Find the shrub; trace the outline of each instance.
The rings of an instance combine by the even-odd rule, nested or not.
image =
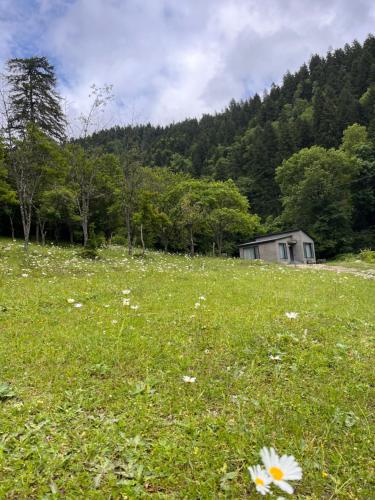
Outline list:
[[[368,249],[364,249],[360,251],[360,259],[365,262],[371,263],[375,263],[375,250]]]
[[[91,259],[95,259],[99,258],[98,251],[98,245],[97,240],[93,232],[92,232],[88,241],[86,247],[84,247],[80,254],[82,258]]]
[[[120,245],[125,246],[127,243],[127,238],[121,235],[116,235],[112,237],[111,242],[114,245]]]

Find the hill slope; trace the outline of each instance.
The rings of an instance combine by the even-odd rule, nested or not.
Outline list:
[[[219,180],[234,179],[248,197],[255,212],[263,216],[278,215],[280,211],[279,190],[274,178],[275,169],[282,161],[298,150],[315,144],[325,147],[336,147],[340,144],[343,132],[347,126],[356,122],[367,126],[371,137],[375,137],[375,39],[371,34],[362,45],[356,41],[328,54],[325,58],[315,55],[294,74],[286,73],[281,86],[274,85],[264,96],[255,95],[249,99],[241,102],[232,101],[224,112],[213,115],[204,115],[200,120],[190,119],[164,127],[157,127],[149,125],[130,127],[116,127],[98,132],[86,140],[86,144],[101,146],[107,151],[120,153],[133,144],[139,144],[143,149],[146,163],[151,166],[168,166],[175,170],[188,172],[196,177],[209,176]]]

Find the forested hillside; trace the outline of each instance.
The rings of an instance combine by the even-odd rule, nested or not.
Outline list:
[[[274,85],[263,96],[255,95],[250,99],[240,102],[232,101],[225,111],[214,116],[204,115],[200,120],[190,119],[164,127],[155,127],[150,125],[130,127],[116,127],[98,132],[87,140],[87,144],[103,146],[106,151],[121,153],[134,143],[142,147],[146,164],[153,166],[167,166],[176,171],[186,172],[195,177],[205,176],[218,180],[233,179],[249,200],[253,210],[264,218],[280,215],[282,210],[280,189],[275,177],[276,167],[295,152],[313,145],[318,145],[324,148],[340,148],[344,130],[351,124],[357,123],[366,126],[371,143],[375,136],[375,39],[371,34],[362,45],[356,41],[342,48],[328,53],[325,58],[315,55],[294,74],[286,73],[280,86]],[[374,223],[374,210],[371,214],[355,215],[354,230],[362,230]],[[365,172],[367,189],[371,180],[368,165]],[[374,208],[374,193],[367,202]],[[367,152],[367,160],[374,154]]]
[[[84,130],[80,137],[70,141],[64,140],[65,119],[62,114],[53,68],[44,57],[9,61],[6,79],[9,93],[2,92],[4,106],[0,158],[0,222],[2,235],[24,233],[26,243],[35,230],[35,238],[89,242],[117,237],[119,241],[127,241],[130,251],[134,242],[150,247],[196,252],[233,253],[241,240],[253,237],[255,233],[297,227],[307,230],[314,238],[321,257],[375,246],[375,39],[371,34],[362,45],[356,41],[323,57],[315,55],[294,74],[286,73],[280,86],[274,85],[262,96],[257,95],[240,102],[232,101],[222,113],[190,119],[164,127],[148,125],[116,127],[87,136],[89,119],[106,101],[105,89],[94,89],[92,109],[83,122]]]

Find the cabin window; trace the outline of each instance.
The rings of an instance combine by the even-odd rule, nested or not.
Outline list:
[[[245,258],[254,259],[259,259],[259,248],[258,246],[254,246],[246,249],[245,250]]]
[[[258,246],[254,246],[249,248],[250,254],[250,258],[253,259],[259,259],[259,248]]]
[[[286,243],[279,243],[279,255],[280,259],[288,259],[287,248],[287,247]]]
[[[313,247],[312,243],[305,243],[303,244],[304,248],[304,257],[307,258],[313,258]]]

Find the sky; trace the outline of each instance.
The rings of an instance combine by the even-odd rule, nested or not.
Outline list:
[[[99,87],[109,84],[113,85],[113,98],[100,120],[100,127],[151,122],[162,125],[223,110],[231,99],[244,99],[268,89],[272,82],[280,83],[286,70],[295,71],[315,53],[325,55],[328,50],[342,47],[356,39],[362,43],[368,34],[375,31],[375,2],[371,0],[0,0],[0,71],[4,70],[5,60],[14,57],[46,56],[55,67],[59,87],[69,119],[73,122],[80,113],[86,114],[90,106],[90,88],[93,83]]]

